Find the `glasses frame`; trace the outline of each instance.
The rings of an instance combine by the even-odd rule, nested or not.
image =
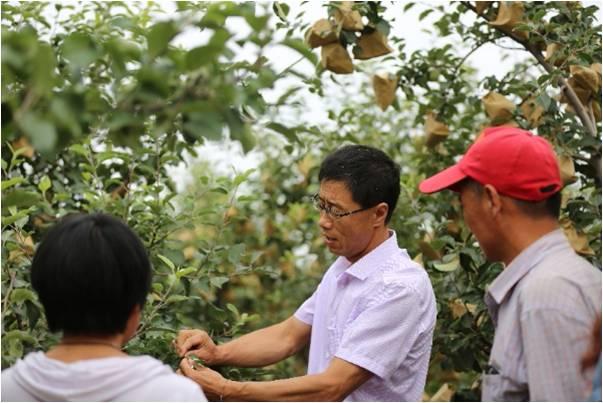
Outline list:
[[[333,206],[327,203],[322,201],[318,193],[311,196],[311,198],[313,205],[319,212],[323,212],[332,219],[337,220],[347,216],[351,215],[370,209],[375,206],[368,207],[346,212],[338,213],[332,211]]]

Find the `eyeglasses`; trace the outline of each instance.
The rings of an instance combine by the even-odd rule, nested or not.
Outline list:
[[[356,210],[350,211],[343,211],[321,199],[317,193],[311,197],[314,207],[320,212],[324,212],[329,217],[336,220],[350,215],[370,209],[373,207],[361,208]]]

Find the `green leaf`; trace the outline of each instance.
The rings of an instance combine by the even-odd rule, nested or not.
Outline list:
[[[431,9],[427,9],[425,10],[419,14],[419,18],[418,16],[419,21],[422,21],[424,19],[435,10]]]
[[[450,260],[449,256],[445,256],[442,263],[433,263],[434,268],[442,272],[451,272],[457,270],[460,266],[460,260],[458,255],[454,255]]]
[[[237,186],[246,181],[249,177],[255,170],[256,169],[250,169],[238,175],[234,178],[233,183],[236,187]],[[237,199],[241,201],[242,196]]]
[[[65,39],[61,47],[63,56],[70,64],[72,68],[77,69],[86,67],[98,58],[98,51],[94,42],[90,36],[83,32],[79,31],[71,34]]]
[[[40,181],[40,182],[38,185],[39,190],[44,194],[45,194],[47,190],[51,188],[52,184],[51,180],[50,179],[46,174]]]
[[[79,144],[73,144],[73,145],[69,147],[69,150],[84,157],[88,157],[88,152],[86,148],[83,145]]]
[[[167,304],[171,303],[175,303],[184,301],[188,300],[188,296],[180,295],[172,295],[168,297],[166,301]]]
[[[245,244],[240,243],[230,247],[228,255],[228,260],[235,265],[239,263],[241,255],[245,250]]]
[[[41,315],[41,307],[33,301],[25,301],[26,313],[28,319],[28,323],[29,329],[33,329],[37,323]]]
[[[390,32],[391,27],[389,23],[388,22],[384,20],[380,20],[376,25],[376,27],[377,31],[378,31],[385,36],[388,36]]]
[[[266,25],[270,17],[269,15],[259,16],[254,15],[249,13],[250,14],[245,14],[245,17],[244,17],[246,21],[253,30],[257,32],[261,31]]]
[[[195,267],[190,266],[185,268],[184,268],[177,271],[176,274],[177,278],[179,278],[184,277],[197,271],[197,268]]]
[[[250,125],[242,121],[240,114],[236,111],[231,111],[227,116],[231,139],[238,140],[241,144],[245,153],[249,152],[255,145],[256,141],[251,131]]]
[[[152,59],[163,54],[167,49],[170,42],[176,35],[179,31],[174,22],[172,21],[164,21],[156,24],[151,27],[147,36],[149,58]]]
[[[230,311],[235,314],[236,318],[237,317],[240,315],[238,310],[236,306],[230,303],[227,303],[226,306],[226,308]]]
[[[229,193],[228,189],[225,188],[221,186],[217,186],[219,187],[215,187],[209,190],[211,192],[217,193],[228,194]]]
[[[299,144],[299,139],[297,135],[297,130],[294,128],[290,128],[276,122],[272,122],[267,125],[268,128],[280,133],[285,136],[285,138],[291,142],[298,142]]]
[[[21,190],[14,190],[7,193],[3,193],[2,198],[2,207],[5,208],[12,206],[15,206],[19,208],[26,208],[32,206],[36,204],[40,201],[40,197],[39,193],[29,191]]]
[[[548,111],[552,101],[550,97],[544,92],[537,97],[536,101],[543,107],[545,111]]]
[[[7,180],[3,180],[1,183],[1,190],[4,190],[21,183],[25,180],[23,177],[15,177]]]
[[[415,5],[415,3],[414,2],[410,2],[406,4],[403,9],[403,12],[406,12],[407,11]]]
[[[57,142],[57,134],[54,125],[32,112],[28,112],[22,117],[22,121],[20,123],[23,130],[31,141],[32,146],[40,153],[48,156],[54,153]]]
[[[217,277],[212,277],[210,278],[210,282],[214,287],[218,288],[222,288],[223,284],[224,284],[229,281],[229,278],[228,277],[220,276],[215,276]]]
[[[13,340],[18,340],[31,344],[36,344],[36,339],[25,331],[17,330],[11,330],[3,335],[2,340],[3,342]]]
[[[55,84],[55,74],[56,58],[50,45],[41,42],[37,50],[33,64],[33,87],[38,94],[43,96],[51,91]]]
[[[31,290],[23,288],[18,288],[20,289],[15,289],[11,292],[10,299],[11,302],[17,304],[21,304],[26,301],[30,301],[32,302],[36,301],[35,296]]]
[[[172,270],[176,269],[174,264],[171,260],[164,256],[160,254],[157,254],[157,257]]]
[[[273,11],[281,21],[286,22],[287,22],[286,16],[287,17],[288,16],[290,9],[289,5],[284,2],[274,2],[273,5]]]
[[[194,48],[186,53],[186,66],[188,70],[195,70],[205,65],[212,63],[216,63],[218,58],[221,53],[222,49],[220,48],[209,46],[203,46]]]
[[[298,52],[308,60],[314,65],[318,64],[318,59],[314,52],[309,48],[307,44],[301,40],[288,37],[280,43]]]

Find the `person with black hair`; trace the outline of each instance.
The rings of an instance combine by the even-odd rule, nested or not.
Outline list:
[[[175,341],[180,356],[194,355],[203,360],[206,365],[263,366],[275,363],[289,357],[310,343],[308,375],[267,382],[235,382],[224,378],[218,373],[185,357],[181,362],[181,371],[202,385],[208,396],[223,400],[248,401],[333,401],[345,399],[351,401],[421,401],[426,379],[436,315],[435,299],[430,281],[424,269],[410,259],[406,251],[398,247],[396,234],[388,226],[400,194],[400,168],[383,151],[363,145],[349,145],[336,150],[323,161],[319,171],[320,190],[313,198],[313,203],[320,213],[319,225],[326,248],[339,257],[330,267],[316,290],[291,317],[280,323],[248,334],[221,345],[216,345],[204,330],[182,330]]]
[[[147,253],[141,241],[127,225],[112,216],[98,213],[66,216],[48,232],[36,251],[31,268],[31,282],[44,308],[49,330],[62,333],[61,341],[47,352],[33,352],[2,373],[1,386],[2,401],[207,401],[198,384],[176,374],[168,366],[149,356],[128,356],[121,348],[135,334],[150,285],[152,272]]]
[[[482,401],[584,401],[588,376],[580,369],[580,359],[590,338],[591,326],[601,308],[601,271],[576,254],[559,225],[562,183],[555,153],[551,145],[543,138],[518,128],[502,126],[487,128],[458,163],[423,181],[418,188],[426,194],[448,189],[458,192],[465,222],[489,261],[504,263],[504,269],[487,288],[485,301],[495,326],[495,334],[488,364],[482,377]]]

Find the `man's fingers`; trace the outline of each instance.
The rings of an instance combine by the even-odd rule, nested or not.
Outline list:
[[[185,340],[180,344],[179,348],[179,352],[181,356],[188,352],[191,348],[196,347],[200,347],[203,345],[204,339],[203,335],[201,335],[197,334],[190,337]]]
[[[192,378],[194,373],[196,372],[195,367],[194,369],[194,364],[191,359],[185,358],[180,361],[180,365],[179,368],[185,376]]]
[[[210,355],[206,348],[200,348],[199,349],[191,350],[186,353],[188,355],[193,355],[204,361],[210,361]]]
[[[189,338],[201,331],[198,330],[190,329],[186,329],[178,332],[178,334],[176,338],[176,345],[179,346],[183,343]]]
[[[206,344],[211,343],[211,339],[208,334],[204,331],[200,330],[181,330],[176,339],[175,348],[178,354],[182,356],[188,352],[191,349],[195,347],[199,348]]]

